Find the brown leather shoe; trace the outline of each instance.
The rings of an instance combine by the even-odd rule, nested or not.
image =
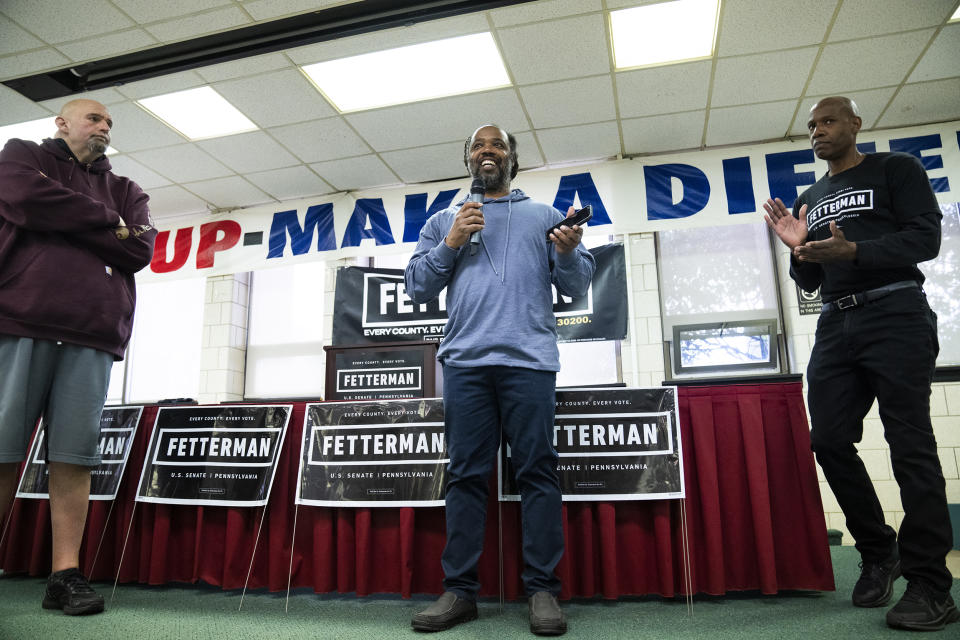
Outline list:
[[[529,615],[531,632],[537,635],[551,636],[564,634],[567,630],[566,617],[560,608],[556,598],[553,594],[544,591],[536,593],[529,598]]]
[[[452,592],[444,592],[438,600],[422,611],[414,615],[411,621],[413,629],[419,631],[432,632],[446,630],[458,624],[476,619],[478,616],[476,602],[460,598]]]

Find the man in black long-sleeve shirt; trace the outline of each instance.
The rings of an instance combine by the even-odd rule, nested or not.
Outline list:
[[[855,144],[862,123],[855,104],[847,98],[833,97],[823,99],[811,109],[808,127],[815,155],[828,162],[828,173],[796,200],[793,216],[779,199],[765,202],[767,223],[791,250],[791,276],[804,290],[813,291],[819,286],[824,303],[807,372],[812,447],[843,512],[862,558],[862,573],[851,596],[855,606],[880,608],[891,600],[894,580],[902,574],[909,580],[905,595],[886,615],[888,626],[920,630],[936,630],[960,618],[950,594],[952,577],[944,561],[953,541],[942,472],[929,414],[930,387],[939,348],[935,314],[931,311],[921,288],[924,278],[916,264],[934,258],[939,251],[941,212],[923,167],[915,157],[900,153],[860,153]],[[862,438],[863,420],[876,398],[904,511],[899,535],[885,523],[880,502],[854,444]]]

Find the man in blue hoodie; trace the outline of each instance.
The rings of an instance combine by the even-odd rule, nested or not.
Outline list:
[[[539,635],[560,635],[566,631],[566,620],[556,601],[561,585],[553,572],[564,550],[556,450],[553,446],[556,372],[560,369],[552,284],[565,296],[585,296],[595,269],[594,257],[580,245],[580,226],[563,226],[546,240],[546,230],[564,218],[554,207],[534,201],[510,184],[518,169],[516,138],[496,125],[479,127],[465,143],[464,162],[472,177],[483,180],[484,202],[463,201],[430,217],[422,229],[417,248],[405,271],[406,290],[415,304],[434,300],[446,286],[448,319],[438,357],[443,366],[446,441],[449,457],[446,503],[447,543],[442,556],[445,593],[432,605],[412,618],[413,629],[436,632],[477,617],[476,599],[479,588],[477,566],[483,544],[489,479],[502,431],[508,439],[522,502],[524,571],[522,576],[529,603],[531,631]],[[470,251],[470,238],[479,231],[479,251]]]
[[[52,571],[42,606],[72,615],[98,613],[104,609],[103,597],[95,593],[79,570],[79,553],[89,500],[90,468],[99,465],[99,425],[113,361],[121,359],[129,341],[135,304],[134,273],[150,263],[156,231],[149,223],[147,196],[132,180],[114,175],[105,154],[113,122],[104,104],[81,99],[68,102],[56,118],[57,133],[40,144],[12,138],[0,152],[0,463],[0,523],[13,495],[19,461],[23,461],[32,431],[41,414],[45,421],[52,535]]]

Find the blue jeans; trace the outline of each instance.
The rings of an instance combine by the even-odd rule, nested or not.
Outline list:
[[[555,405],[555,372],[503,366],[460,368],[445,365],[443,369],[446,441],[450,462],[447,469],[446,506],[447,542],[441,559],[446,590],[466,599],[475,600],[479,589],[477,566],[483,547],[489,478],[500,442],[501,425],[511,447],[512,460],[521,496],[524,568],[522,576],[527,596],[544,590],[558,595],[560,584],[553,572],[564,551],[561,510],[562,501],[557,472],[557,455],[552,443]]]
[[[848,527],[864,560],[878,562],[899,546],[903,575],[909,580],[922,580],[942,592],[949,591],[953,582],[944,560],[952,545],[952,532],[946,500],[945,484],[930,418],[929,398],[938,347],[936,318],[920,289],[903,289],[853,310],[824,312],[819,319],[815,342],[808,369],[808,397],[812,424],[811,439],[816,458],[844,513]],[[854,445],[861,440],[864,418],[876,398],[904,511],[899,534],[884,522],[884,514],[870,478]]]

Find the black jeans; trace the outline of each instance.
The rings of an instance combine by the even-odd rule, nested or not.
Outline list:
[[[562,520],[562,497],[556,468],[558,457],[553,446],[555,399],[555,372],[514,367],[496,366],[460,368],[444,365],[444,404],[447,448],[450,459],[447,470],[446,505],[447,542],[441,558],[445,589],[467,599],[475,600],[480,586],[477,565],[483,548],[489,478],[501,439],[501,428],[511,447],[512,459],[521,496],[524,569],[522,576],[527,596],[544,590],[558,595],[561,585],[553,572],[564,551]]]
[[[903,289],[853,310],[824,312],[820,317],[808,371],[808,397],[812,423],[811,442],[818,462],[846,517],[847,525],[865,562],[884,559],[898,542],[903,573],[909,580],[922,580],[942,592],[949,591],[953,581],[944,559],[952,544],[952,533],[945,493],[945,485],[929,414],[930,387],[939,347],[935,317],[921,289]],[[898,539],[893,529],[886,524],[877,494],[854,445],[862,439],[863,419],[876,398],[904,511]]]

